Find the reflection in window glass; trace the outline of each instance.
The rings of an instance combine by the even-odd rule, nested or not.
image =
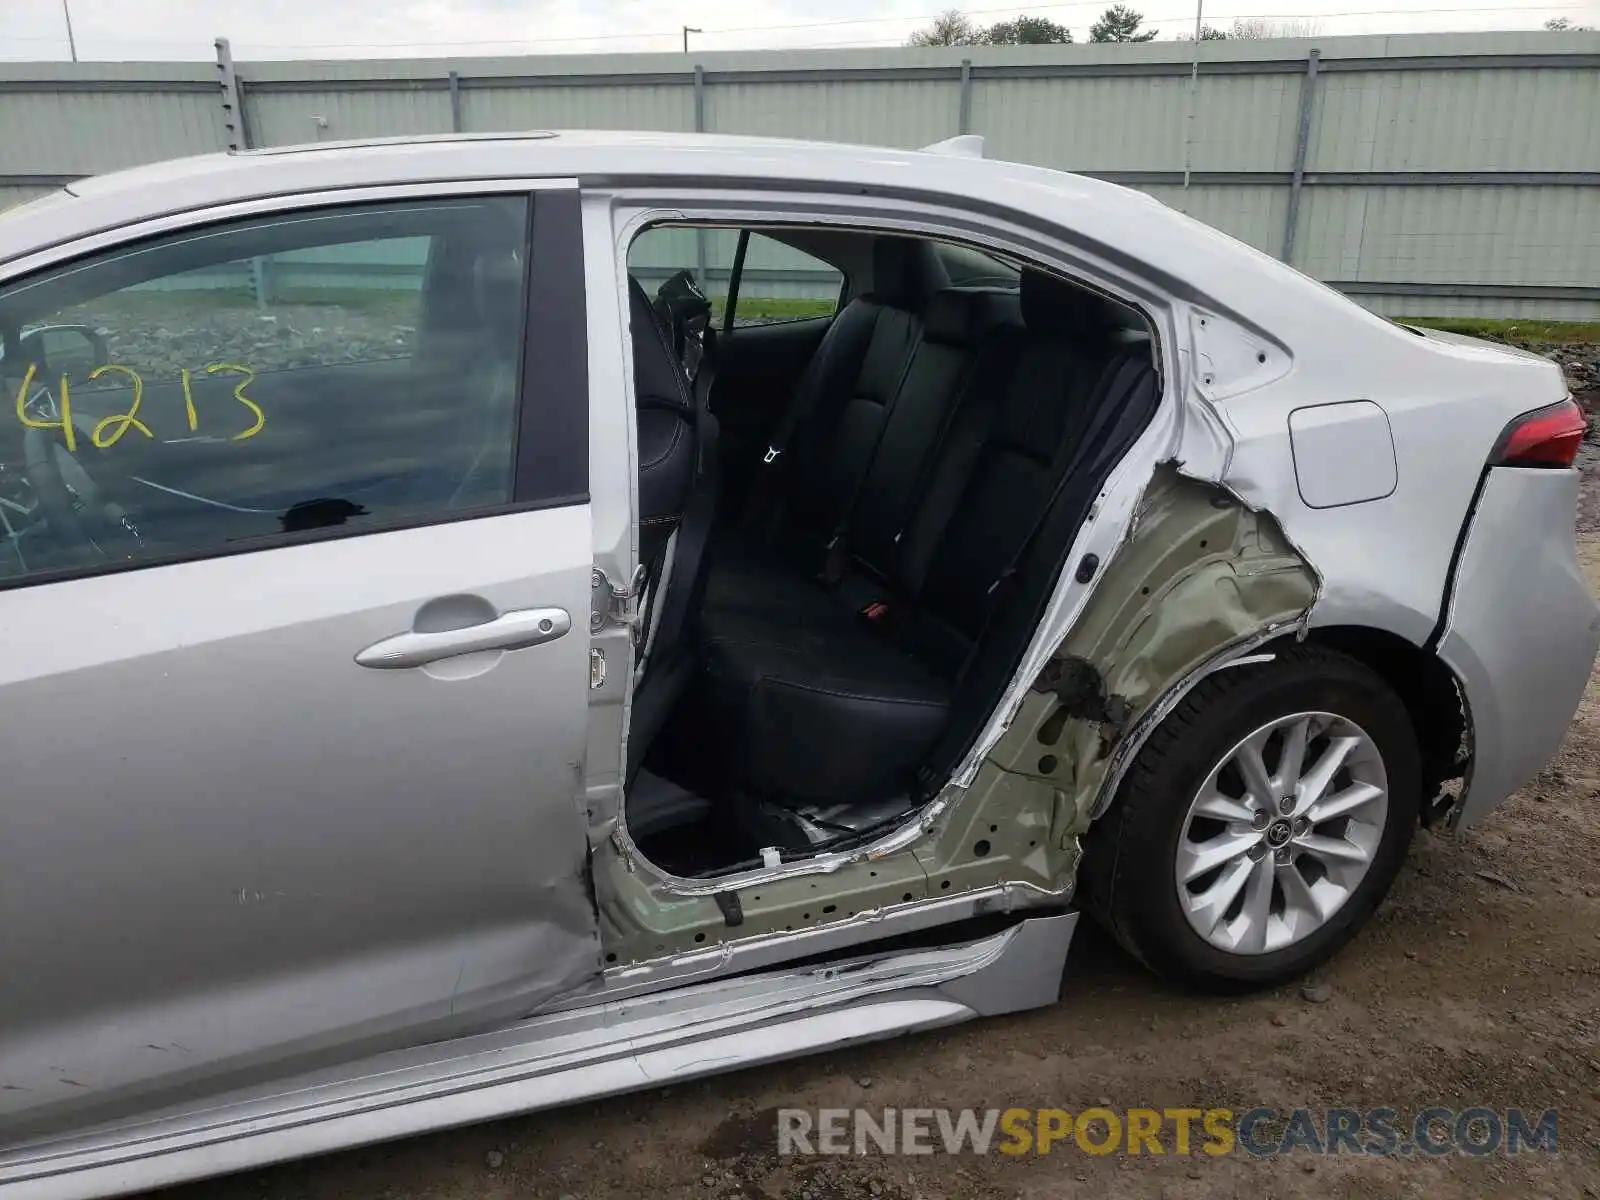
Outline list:
[[[0,292],[0,377],[7,401],[0,411],[0,575],[223,551],[257,538],[348,525],[357,529],[412,522],[509,501],[523,316],[525,200],[497,198],[355,208],[247,222],[140,245],[44,274]]]

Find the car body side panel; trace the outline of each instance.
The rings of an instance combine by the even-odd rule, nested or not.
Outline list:
[[[1220,394],[1225,379],[1191,381],[1232,434],[1233,451],[1224,458],[1185,455],[1184,471],[1219,482],[1251,507],[1271,512],[1291,544],[1318,575],[1318,592],[1306,625],[1363,627],[1392,633],[1418,647],[1429,647],[1444,613],[1455,553],[1472,510],[1479,480],[1501,432],[1519,415],[1559,402],[1567,393],[1559,368],[1540,357],[1464,337],[1416,333],[1360,312],[1349,313],[1352,328],[1328,337],[1297,308],[1286,308],[1271,330],[1294,348],[1292,370],[1259,386]],[[1325,509],[1308,505],[1297,480],[1287,415],[1308,406],[1346,403],[1367,399],[1381,408],[1393,435],[1395,484],[1387,495]],[[1468,695],[1475,756],[1461,803],[1477,815],[1500,801],[1553,750],[1560,736],[1543,729],[1563,703],[1559,726],[1569,721],[1579,691],[1555,689],[1531,727],[1520,726],[1492,670],[1481,670]],[[1495,501],[1507,506],[1494,520],[1530,544],[1523,553],[1542,563],[1570,561],[1573,510],[1531,488],[1505,486]],[[1498,604],[1502,622],[1541,620],[1526,608],[1529,593],[1509,580],[1485,584],[1487,575],[1473,583],[1457,580],[1457,591],[1482,588],[1472,604],[1487,606],[1473,624],[1457,628],[1448,661],[1463,684],[1474,658],[1505,665],[1491,614]],[[1586,676],[1593,655],[1586,624],[1559,610],[1545,646],[1551,654],[1563,645],[1574,671]],[[1203,338],[1224,336],[1237,319],[1213,314]],[[1367,337],[1358,325],[1372,323]]]
[[[1464,546],[1439,654],[1460,678],[1472,719],[1475,752],[1468,790],[1456,820],[1463,825],[1478,821],[1500,799],[1527,783],[1556,751],[1587,685],[1600,641],[1600,615],[1578,562],[1572,530],[1580,474],[1575,470],[1489,469]]]
[[[1252,507],[1269,510],[1322,579],[1310,625],[1356,625],[1385,629],[1420,647],[1439,623],[1453,554],[1484,463],[1506,423],[1518,414],[1560,400],[1566,388],[1554,364],[1507,354],[1485,344],[1436,342],[1391,325],[1352,354],[1352,343],[1298,325],[1298,315],[1289,313],[1273,329],[1293,346],[1293,369],[1263,386],[1211,401],[1235,436],[1231,459],[1215,477]],[[1392,435],[1395,484],[1378,497],[1334,507],[1312,507],[1301,494],[1289,431],[1289,414],[1296,410],[1362,400],[1381,407]],[[1207,336],[1218,337],[1233,321],[1213,314]],[[1225,381],[1193,383],[1202,398]]]
[[[580,504],[94,577],[0,593],[0,693],[7,709],[0,736],[8,793],[0,817],[0,959],[13,973],[0,991],[0,1124],[9,1132],[74,1125],[209,1092],[247,1077],[349,1059],[368,1039],[414,1042],[517,1016],[599,971],[598,933],[587,881],[579,797],[585,727],[586,641],[578,631],[520,651],[488,651],[414,670],[363,670],[357,652],[410,626],[421,604],[443,593],[472,593],[501,610],[558,607],[585,619],[591,549],[587,505]]]

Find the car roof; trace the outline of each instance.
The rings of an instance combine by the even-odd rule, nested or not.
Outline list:
[[[1080,203],[1158,202],[1102,181],[1020,164],[917,150],[739,135],[597,131],[521,131],[517,132],[396,137],[310,143],[190,156],[94,176],[69,184],[63,191],[77,198],[120,202],[132,215],[173,211],[176,188],[189,203],[217,204],[325,187],[370,186],[509,177],[573,178],[588,181],[619,178],[810,183],[873,183],[962,194],[983,179],[1074,190]]]
[[[590,186],[664,184],[931,195],[965,207],[1054,225],[1086,249],[1112,260],[1138,260],[1139,270],[1178,295],[1203,296],[1238,313],[1281,316],[1285,306],[1319,309],[1322,317],[1357,306],[1273,259],[1134,190],[1089,177],[1018,163],[929,151],[736,135],[608,131],[530,131],[372,139],[214,153],[165,161],[84,179],[0,217],[0,264],[67,241],[168,214],[319,190],[493,179],[571,178]]]

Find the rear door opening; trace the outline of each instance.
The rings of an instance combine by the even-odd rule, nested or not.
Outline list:
[[[841,227],[692,228],[667,224],[645,229],[628,252],[636,397],[640,407],[641,551],[656,594],[646,605],[639,697],[655,674],[677,674],[664,717],[635,720],[624,824],[637,851],[668,876],[707,880],[862,845],[912,818],[942,788],[1000,702],[1049,600],[1073,542],[1108,473],[1154,415],[1162,390],[1150,324],[1137,309],[1066,277],[957,242]],[[715,430],[684,493],[703,498],[697,517],[673,508],[667,537],[654,507],[660,447],[688,435],[647,432],[664,406],[692,420],[697,405],[709,410]],[[659,613],[686,602],[691,611],[671,646],[659,644]],[[706,297],[698,322],[673,303],[686,281]],[[681,391],[664,386],[664,358],[685,376]],[[704,554],[681,552],[704,537]]]

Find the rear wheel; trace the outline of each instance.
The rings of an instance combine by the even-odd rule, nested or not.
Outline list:
[[[1111,807],[1086,838],[1083,883],[1089,908],[1126,948],[1163,976],[1204,988],[1234,990],[1276,984],[1324,963],[1350,939],[1387,893],[1404,858],[1418,816],[1420,777],[1416,740],[1406,708],[1381,679],[1356,661],[1322,648],[1302,646],[1283,651],[1270,663],[1226,669],[1202,683],[1165,719],[1138,754]]]

